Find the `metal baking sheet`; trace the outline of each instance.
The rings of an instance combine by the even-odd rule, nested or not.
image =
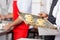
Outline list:
[[[34,26],[35,24],[37,27],[38,25],[36,25],[36,20],[39,19],[41,19],[45,21],[44,23],[44,27],[40,25],[38,26],[44,28],[47,28],[57,30],[57,27],[53,26],[54,25],[47,20],[41,17],[34,15],[27,13],[19,13],[20,17],[21,16],[24,21],[24,22],[28,23],[27,22],[25,18],[25,15],[31,15],[33,17],[34,23],[34,24],[29,24]]]

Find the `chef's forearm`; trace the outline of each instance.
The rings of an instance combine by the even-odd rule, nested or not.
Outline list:
[[[13,13],[7,13],[9,14],[5,15],[5,18],[9,19],[7,18],[13,18]]]
[[[21,23],[22,21],[23,20],[18,17],[17,19],[10,24],[10,27],[14,27],[13,26]]]

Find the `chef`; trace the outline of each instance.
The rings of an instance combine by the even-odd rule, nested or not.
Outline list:
[[[58,29],[60,28],[60,20],[59,17],[60,17],[60,0],[58,0],[58,2],[57,3],[56,6],[54,8],[52,15],[56,18],[56,22],[55,21],[56,25],[57,25]],[[60,33],[59,33],[56,35],[55,40],[60,40]],[[59,30],[60,31],[60,30]]]
[[[23,21],[18,14],[18,12],[29,13],[31,13],[31,9],[30,11],[31,7],[31,0],[13,0],[13,20],[14,20],[10,25],[10,23],[3,28],[6,30],[7,30],[11,27],[14,27],[13,32],[13,40],[16,40],[22,38],[26,38],[28,34],[28,32],[29,26],[25,23]]]
[[[0,19],[2,22],[1,18],[2,19],[6,18],[3,16],[13,12],[12,7],[11,3],[12,5],[12,0],[0,0]],[[6,34],[2,35],[4,34],[1,35],[0,33],[0,40],[8,40],[6,38]],[[10,40],[12,39],[7,38]],[[11,34],[8,35],[11,36]]]

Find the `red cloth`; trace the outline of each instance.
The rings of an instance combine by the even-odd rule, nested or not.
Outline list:
[[[28,29],[30,27],[23,22],[20,24],[15,26],[14,30],[13,28],[14,37],[13,35],[14,39],[15,40],[16,40],[20,38],[26,38],[28,33]],[[19,15],[18,14],[17,1],[13,1],[13,19],[16,20],[17,19]]]

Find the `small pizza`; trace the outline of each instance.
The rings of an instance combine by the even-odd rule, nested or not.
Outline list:
[[[25,15],[25,19],[28,24],[30,24],[34,23],[33,16],[31,15]]]
[[[44,22],[46,22],[42,19],[37,19],[36,21],[36,25],[40,26],[44,26]]]

